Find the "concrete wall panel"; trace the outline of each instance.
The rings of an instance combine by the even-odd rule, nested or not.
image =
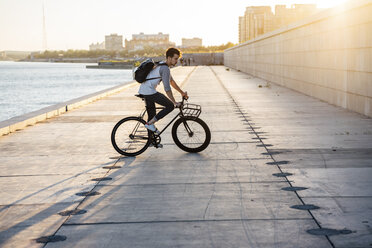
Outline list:
[[[278,30],[263,35],[255,39],[226,50],[224,58],[226,66],[239,70],[317,98],[322,100],[363,114],[372,117],[372,14],[372,0],[357,0],[323,12]]]

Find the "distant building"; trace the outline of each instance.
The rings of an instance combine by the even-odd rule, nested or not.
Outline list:
[[[183,48],[192,47],[201,47],[202,45],[202,39],[200,38],[191,38],[193,39],[182,38],[182,46]]]
[[[97,42],[96,44],[92,43],[93,44],[89,45],[89,50],[93,51],[96,50],[104,50],[105,48],[105,44],[104,42],[100,43]]]
[[[175,46],[175,43],[170,42],[169,39],[169,34],[164,34],[160,32],[157,34],[147,34],[141,33],[132,35],[132,40],[125,40],[125,46],[128,51],[131,51],[142,50],[146,47],[159,48],[163,48],[165,49],[171,46]]]
[[[263,34],[272,30],[273,29],[272,24],[273,18],[273,14],[270,6],[253,6],[247,7],[244,16],[239,17],[239,42],[242,43],[246,41],[254,38],[259,35]]]
[[[242,43],[248,40],[247,36],[246,21],[245,22],[246,18],[245,16],[240,16],[239,19],[239,29],[238,27],[239,33],[239,43]]]
[[[109,35],[105,36],[105,50],[115,51],[119,51],[123,49],[123,37],[120,35],[114,34]]]
[[[273,14],[270,6],[253,6],[247,7],[244,16],[239,16],[239,43],[245,42],[265,33],[282,27],[287,25],[291,23],[305,18],[319,11],[315,4],[294,4],[289,8],[287,8],[286,5],[275,5],[275,14]]]

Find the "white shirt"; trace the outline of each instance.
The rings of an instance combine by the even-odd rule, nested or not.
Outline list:
[[[170,80],[173,80],[172,76],[170,75],[170,71],[169,67],[165,65],[160,65],[162,66],[157,66],[148,74],[146,78],[157,78],[155,79],[147,80],[141,84],[138,93],[144,95],[152,95],[156,93],[157,93],[156,88],[160,83],[163,80],[164,90],[167,91],[171,90],[170,84]]]

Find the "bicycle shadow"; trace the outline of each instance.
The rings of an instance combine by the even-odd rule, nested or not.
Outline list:
[[[83,199],[75,201],[71,201],[70,196],[59,200],[59,202],[50,204],[46,203],[37,204],[36,208],[45,205],[49,205],[49,206],[38,211],[34,215],[29,213],[36,210],[31,210],[24,212],[21,211],[15,214],[17,219],[23,218],[15,224],[4,227],[1,227],[0,236],[0,247],[13,239],[22,232],[31,230],[31,234],[33,234],[32,229],[34,227],[42,231],[41,236],[53,235],[60,227],[60,224],[54,229],[52,225],[58,223],[62,224],[70,218],[70,216],[62,217],[53,217],[62,211],[69,210],[75,210],[90,196],[86,196]],[[130,169],[130,165],[135,161],[135,158],[125,158],[121,157],[116,160],[104,163],[66,178],[37,191],[9,204],[5,205],[0,208],[0,213],[6,221],[6,216],[8,213],[17,212],[17,208],[22,206],[24,201],[30,198],[54,188],[73,179],[82,175],[87,174],[97,169],[105,167],[114,167],[120,164],[121,168],[126,168]],[[59,195],[74,188],[75,187],[66,187],[54,193],[50,197],[54,197]],[[114,177],[117,174],[122,173],[120,169],[116,170],[110,169],[104,174]],[[91,193],[101,182],[100,180],[94,184],[96,185],[86,187]],[[46,219],[50,219],[51,224],[45,223]],[[43,226],[37,228],[38,224]],[[113,173],[109,174],[111,170]],[[21,216],[28,216],[24,218]]]

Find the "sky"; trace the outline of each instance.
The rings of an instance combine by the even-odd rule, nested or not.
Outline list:
[[[0,51],[8,50],[27,51],[43,50],[43,2],[45,14],[47,45],[48,50],[88,49],[91,43],[103,42],[105,36],[114,33],[123,36],[123,40],[130,40],[133,34],[143,33],[148,34],[155,34],[161,32],[170,35],[170,40],[180,46],[182,38],[191,38],[195,37],[202,38],[204,45],[220,45],[229,42],[238,43],[238,17],[243,15],[246,6],[260,6],[269,5],[273,7],[278,4],[286,4],[289,8],[291,4],[315,3],[320,8],[328,8],[336,6],[347,0],[282,0],[278,1],[268,0],[232,0],[228,1],[216,0],[138,0],[134,1],[124,0],[0,0]]]

